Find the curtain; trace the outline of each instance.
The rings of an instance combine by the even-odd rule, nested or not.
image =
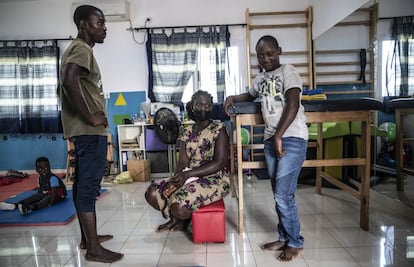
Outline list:
[[[393,77],[395,86],[394,88],[388,88],[388,96],[408,96],[414,94],[414,21],[414,16],[407,16],[405,17],[399,17],[393,18],[392,31],[392,40],[394,40],[394,49],[391,61],[391,68],[393,69],[393,73],[387,73],[387,77]]]
[[[152,102],[165,102],[177,104],[181,104],[183,92],[194,73],[199,70],[200,52],[203,49],[208,49],[208,55],[215,66],[212,75],[215,81],[215,88],[214,93],[219,102],[224,102],[225,84],[226,49],[229,44],[229,32],[227,26],[210,26],[206,32],[202,27],[196,27],[195,31],[190,32],[186,27],[182,32],[177,32],[173,28],[168,36],[165,29],[160,33],[155,33],[153,29],[149,35],[147,43],[147,49],[149,72],[149,83],[148,96]],[[207,90],[207,88],[201,88],[200,89]]]
[[[59,49],[56,43],[49,44],[45,41],[41,47],[37,47],[35,42],[19,42],[15,43],[11,46],[4,42],[0,50],[0,133],[57,133],[62,132],[60,117],[60,109],[57,94],[58,70]]]

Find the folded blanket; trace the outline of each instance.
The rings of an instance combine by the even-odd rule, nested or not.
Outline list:
[[[328,97],[324,94],[316,94],[312,95],[302,95],[301,99],[304,100],[326,100],[327,98]]]

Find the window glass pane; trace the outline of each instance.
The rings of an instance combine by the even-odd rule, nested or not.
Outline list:
[[[400,96],[401,76],[400,56],[398,48],[399,47],[395,48],[395,40],[386,40],[382,42],[381,58],[382,56],[381,67],[381,90],[382,96]],[[413,95],[414,91],[414,39],[408,39],[408,57],[405,58],[408,62],[408,75],[408,94],[409,96]]]
[[[213,97],[213,102],[217,103],[217,94],[216,79],[217,81],[216,72],[216,48],[201,48],[199,52],[199,75],[200,73],[199,89],[209,92]]]
[[[387,40],[382,42],[382,81],[381,85],[382,91],[382,96],[387,96],[389,92],[395,92],[395,90],[400,83],[399,67],[399,58],[394,53],[395,41],[391,40]]]

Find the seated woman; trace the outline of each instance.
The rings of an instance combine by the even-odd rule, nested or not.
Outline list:
[[[180,144],[179,157],[174,176],[168,179],[162,179],[151,183],[145,194],[147,202],[154,208],[161,211],[165,219],[169,218],[168,222],[159,226],[156,232],[169,231],[184,231],[190,222],[192,213],[201,207],[220,200],[224,198],[230,191],[230,185],[228,164],[229,146],[229,139],[226,128],[223,123],[214,121],[210,119],[213,102],[212,97],[207,91],[198,91],[192,96],[191,100],[186,107],[189,118],[195,121],[195,124],[188,125],[183,128],[179,138]]]

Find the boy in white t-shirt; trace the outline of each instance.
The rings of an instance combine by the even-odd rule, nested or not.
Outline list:
[[[304,239],[300,234],[300,225],[295,197],[298,178],[306,156],[308,133],[304,108],[301,104],[300,99],[302,88],[302,82],[299,74],[292,65],[281,65],[279,59],[281,50],[276,39],[272,36],[267,35],[260,38],[256,45],[256,50],[259,66],[262,71],[255,78],[249,92],[234,96],[227,97],[224,106],[225,111],[236,102],[246,102],[260,98],[262,115],[265,122],[264,141],[264,150],[268,173],[271,181],[275,202],[275,207],[279,220],[277,227],[279,236],[277,241],[271,242],[260,247],[264,250],[282,250],[281,254],[276,258],[280,261],[290,261],[299,255],[303,249]]]

